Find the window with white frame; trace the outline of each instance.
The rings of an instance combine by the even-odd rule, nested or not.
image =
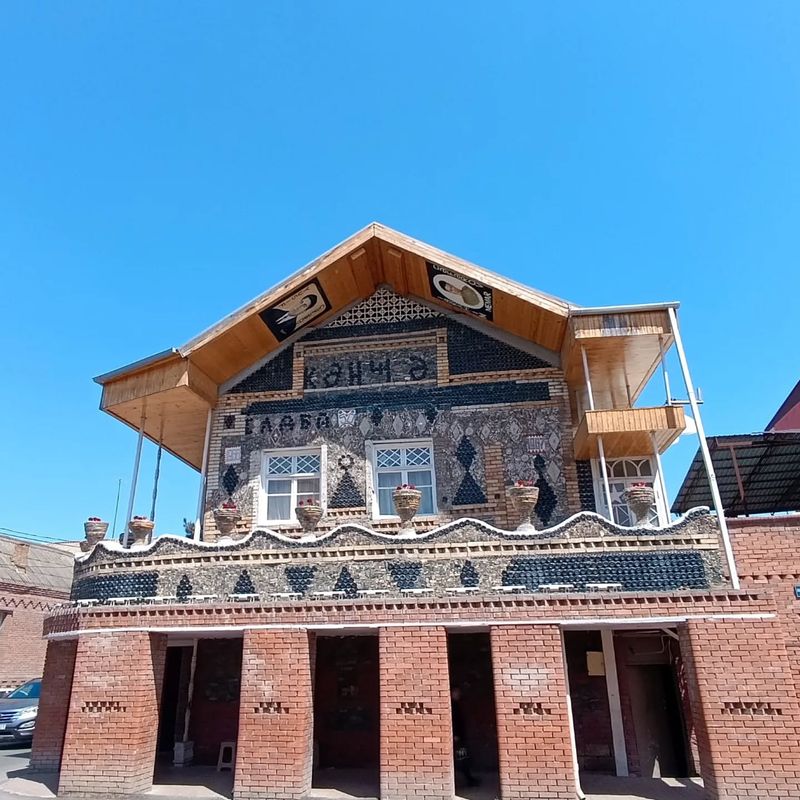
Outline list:
[[[394,489],[398,486],[405,484],[412,485],[422,493],[419,514],[436,514],[436,498],[432,442],[428,440],[411,441],[374,443],[373,448],[373,462],[376,512],[378,516],[396,516],[392,496]]]
[[[296,521],[295,509],[300,501],[314,500],[323,503],[321,480],[323,458],[321,449],[314,449],[269,451],[264,453],[263,470],[263,510],[260,515],[265,522]]]
[[[611,459],[606,461],[613,516],[613,521],[620,525],[630,527],[635,525],[636,518],[625,499],[625,490],[634,484],[644,484],[654,489],[655,503],[651,510],[649,522],[656,525],[669,520],[651,457],[629,457],[618,459]],[[607,507],[599,460],[594,464],[595,472],[595,494],[599,511]]]

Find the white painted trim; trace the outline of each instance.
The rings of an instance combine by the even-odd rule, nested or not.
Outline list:
[[[571,692],[564,634],[563,628],[560,632],[560,639],[565,688],[569,735],[574,784],[576,795],[580,800],[584,800],[585,796],[580,781],[580,774],[578,758],[571,696]]]
[[[613,634],[613,628],[602,628],[601,635],[610,717],[616,771],[617,777],[626,777],[629,773],[621,705]]]
[[[396,520],[400,518],[395,514],[380,515],[377,480],[380,471],[377,464],[377,454],[379,450],[397,448],[428,447],[431,455],[431,462],[430,467],[431,475],[433,510],[431,514],[417,514],[415,519],[428,519],[438,516],[438,504],[434,446],[432,438],[426,438],[371,441],[369,451],[372,480],[372,518],[376,520]],[[384,471],[392,471],[409,472],[409,467],[399,468]]]
[[[319,446],[266,449],[261,452],[261,460],[257,525],[274,526],[297,524],[295,509],[298,501],[297,490],[297,474],[293,473],[282,476],[268,476],[266,470],[267,457],[279,455],[293,456],[304,455],[320,455],[320,471],[319,475],[320,489],[320,503],[324,511],[327,507],[327,444],[322,442]],[[266,486],[268,478],[275,480],[290,480],[292,484],[291,490],[290,515],[289,520],[271,520],[266,517],[268,506],[268,497]]]
[[[319,631],[376,630],[382,628],[424,628],[431,627],[487,629],[494,627],[515,626],[559,625],[565,629],[596,630],[604,627],[617,628],[659,628],[664,625],[674,625],[692,620],[707,621],[753,621],[773,619],[778,615],[774,613],[710,614],[682,615],[673,617],[633,618],[605,618],[574,620],[554,618],[536,619],[443,620],[399,622],[364,623],[303,623],[292,624],[282,623],[244,625],[204,626],[134,626],[83,629],[79,631],[72,631],[47,634],[44,638],[56,640],[77,638],[82,635],[108,634],[134,632],[164,633],[168,634],[179,633],[184,636],[202,636],[217,633],[228,634],[253,630],[298,630]]]

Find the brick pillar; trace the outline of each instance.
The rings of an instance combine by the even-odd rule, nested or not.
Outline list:
[[[505,626],[491,629],[492,657],[495,687],[501,796],[505,800],[575,800],[575,786],[567,705],[561,634],[557,625]]]
[[[60,768],[62,751],[67,723],[69,705],[76,657],[77,640],[53,640],[48,642],[43,673],[42,691],[38,711],[30,764],[31,768],[40,771],[56,771]]]
[[[454,772],[448,658],[445,628],[410,628],[381,628],[379,636],[381,757],[380,794],[382,800],[451,800],[454,794]]]
[[[800,705],[795,689],[785,644],[784,627],[778,619],[759,620],[693,620],[679,627],[681,650],[685,662],[692,713],[697,732],[701,772],[709,800],[757,800],[800,797]]]
[[[313,715],[309,634],[302,630],[248,630],[244,634],[242,675],[234,792],[234,800],[254,800],[302,798],[311,790]]]
[[[158,725],[158,714],[166,648],[166,637],[144,632],[82,634],[78,640],[58,793],[134,794],[147,791],[152,785]]]

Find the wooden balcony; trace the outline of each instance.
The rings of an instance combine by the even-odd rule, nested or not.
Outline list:
[[[580,459],[598,457],[597,439],[602,437],[606,458],[649,455],[653,453],[654,446],[651,434],[655,437],[655,445],[660,453],[667,449],[687,427],[682,406],[652,407],[586,411],[578,426],[574,438],[575,458]]]

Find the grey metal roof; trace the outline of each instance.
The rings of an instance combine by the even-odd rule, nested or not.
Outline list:
[[[800,432],[765,432],[746,435],[715,436],[707,439],[725,513],[730,516],[800,511]],[[698,449],[672,507],[674,513],[683,513],[693,507],[714,505],[701,455]]]
[[[30,542],[8,536],[0,535],[0,583],[10,584],[44,591],[69,592],[73,575],[74,555],[66,549],[57,546]]]

